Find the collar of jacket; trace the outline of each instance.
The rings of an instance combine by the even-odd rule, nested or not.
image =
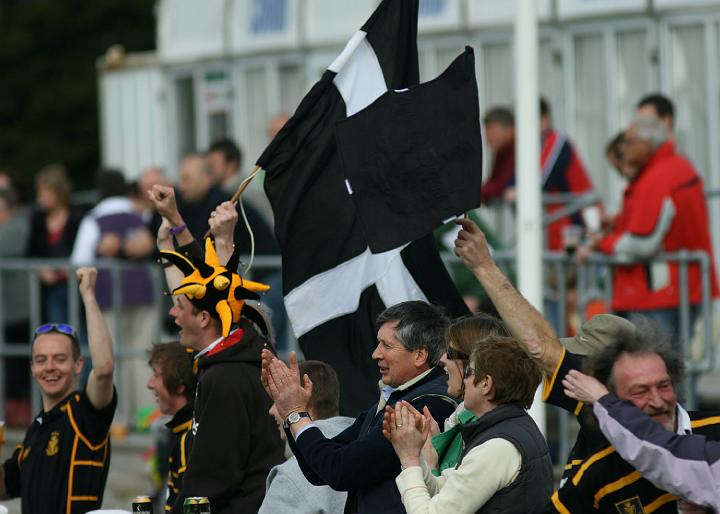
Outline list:
[[[466,424],[459,424],[459,430],[466,444],[470,441],[478,434],[483,432],[492,426],[508,419],[515,418],[526,415],[526,411],[517,405],[513,404],[503,404],[496,407],[476,420]]]

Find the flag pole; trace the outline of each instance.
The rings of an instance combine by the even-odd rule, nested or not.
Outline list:
[[[515,30],[515,102],[517,142],[516,146],[517,218],[517,247],[516,268],[518,272],[518,289],[537,310],[543,313],[542,255],[542,226],[540,180],[539,93],[538,86],[538,44],[536,6],[536,0],[517,0],[516,5]],[[542,432],[545,433],[545,407],[540,397],[540,388],[529,412]]]
[[[257,175],[261,170],[261,165],[256,165],[252,172],[251,172],[247,178],[243,180],[236,191],[231,198],[230,201],[234,204],[238,201],[241,195],[251,182]],[[208,229],[203,238],[204,239],[211,235],[210,229]]]

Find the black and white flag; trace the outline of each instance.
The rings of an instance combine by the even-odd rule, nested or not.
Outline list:
[[[341,411],[354,416],[377,399],[378,368],[370,356],[376,344],[375,318],[385,307],[407,300],[423,300],[446,307],[451,315],[467,314],[467,310],[440,259],[431,235],[382,253],[372,254],[347,188],[335,140],[335,124],[369,105],[388,90],[402,89],[418,83],[417,30],[418,0],[383,0],[364,26],[350,39],[345,48],[303,99],[295,113],[256,162],[266,171],[265,188],[274,211],[276,235],[282,251],[284,296],[288,315],[306,358],[326,361],[335,368],[341,381]]]
[[[387,251],[427,235],[445,222],[480,206],[480,195],[482,179],[482,151],[479,108],[473,48],[466,47],[465,51],[454,60],[440,76],[428,82],[399,91],[388,91],[366,108],[336,125],[336,139],[344,170],[347,188],[353,199],[371,251],[377,253]]]

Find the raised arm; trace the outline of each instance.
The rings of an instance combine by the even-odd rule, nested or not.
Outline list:
[[[111,403],[113,396],[114,357],[110,332],[97,302],[95,294],[95,285],[98,271],[94,268],[82,267],[76,271],[79,282],[79,290],[85,308],[88,337],[88,343],[93,367],[89,375],[86,389],[89,400],[96,409],[102,409]]]
[[[214,238],[216,252],[221,263],[227,263],[232,255],[234,248],[234,239],[235,229],[238,219],[238,213],[234,203],[227,201],[217,206],[212,213],[208,223],[212,234]],[[230,270],[234,272],[237,270]]]
[[[173,229],[173,232],[179,246],[184,246],[193,242],[193,237],[187,228],[183,219],[179,212],[175,196],[175,192],[173,187],[156,184],[147,193],[149,198],[154,204],[157,211],[163,218],[167,219],[170,225]]]
[[[462,227],[455,242],[455,253],[474,274],[485,290],[513,335],[519,339],[533,358],[538,362],[547,375],[553,374],[562,356],[563,348],[556,334],[550,325],[536,309],[520,294],[492,259],[485,235],[471,219],[460,219],[455,222]]]
[[[163,217],[157,233],[156,240],[157,247],[159,251],[174,251],[174,246],[172,240],[172,236],[169,231],[172,226],[167,218]],[[178,268],[168,261],[161,259],[161,262],[168,287],[170,292],[179,286],[184,276]],[[175,297],[171,296],[174,303]]]

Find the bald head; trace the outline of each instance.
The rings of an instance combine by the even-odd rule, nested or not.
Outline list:
[[[179,188],[183,200],[187,202],[194,202],[202,199],[213,185],[213,179],[210,167],[206,157],[199,154],[190,154],[184,158],[181,164],[179,176]]]

